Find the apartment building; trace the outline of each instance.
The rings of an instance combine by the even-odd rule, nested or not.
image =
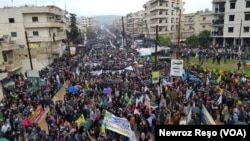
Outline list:
[[[27,33],[27,38],[29,47],[32,48],[33,54],[39,55],[40,54],[51,54],[52,58],[55,56],[61,55],[63,50],[65,46],[62,41],[66,39],[65,29],[68,28],[68,20],[65,16],[66,12],[60,8],[55,6],[29,6],[25,6],[17,7],[8,7],[0,8],[0,25],[1,23],[0,32],[0,36],[6,35],[10,37],[11,40],[15,41],[16,44],[21,47],[27,48],[27,43],[26,39],[25,32]],[[27,50],[17,52],[16,56],[20,58],[27,58]]]
[[[86,27],[94,27],[95,25],[94,18],[90,17],[86,17],[82,16],[78,19],[79,24]]]
[[[144,17],[144,10],[140,10],[142,11],[138,11],[134,13],[127,14],[125,19],[124,22],[125,20],[124,26],[125,24],[125,28],[126,34],[128,34],[132,36],[138,35],[139,34],[143,34],[143,27],[144,23],[143,25],[144,21],[143,19]]]
[[[223,47],[229,45],[249,45],[250,43],[250,0],[213,0],[212,3],[212,9],[214,17],[212,21],[212,27],[211,36],[213,39],[213,45]]]
[[[172,37],[172,39],[176,39],[178,34],[179,22],[178,23],[180,15],[182,17],[184,9],[183,8],[184,4],[183,0],[150,0],[143,5],[144,9],[145,9],[144,20],[146,24],[144,26],[144,34],[148,35],[151,38],[155,38],[156,31],[156,27],[158,24],[158,32],[159,36],[165,36],[167,35]]]
[[[14,73],[22,68],[22,63],[19,59],[18,61],[15,56],[15,52],[19,50],[16,45],[15,41],[11,40],[11,38],[7,35],[5,35],[0,38],[0,101],[3,97],[3,93],[2,89],[4,84],[2,84],[2,80],[3,80],[8,77],[9,74],[13,74]]]
[[[181,38],[184,39],[193,35],[197,35],[203,31],[208,30],[206,31],[211,31],[212,25],[213,13],[207,9],[203,10],[205,11],[198,11],[195,13],[193,13],[183,14],[182,26],[181,31]]]

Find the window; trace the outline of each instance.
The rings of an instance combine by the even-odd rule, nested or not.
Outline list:
[[[244,27],[243,30],[243,32],[249,32],[249,27]]]
[[[203,17],[202,20],[205,21],[206,21],[206,17]]]
[[[8,60],[7,54],[5,53],[3,53],[3,58],[4,62],[7,62]]]
[[[204,26],[203,24],[202,28],[206,28],[205,24]]]
[[[246,1],[246,8],[250,8],[250,1]]]
[[[33,36],[39,36],[39,32],[37,31],[33,31]]]
[[[228,27],[228,33],[233,33],[234,27]]]
[[[234,21],[235,15],[229,15],[229,21]]]
[[[11,32],[11,37],[17,37],[17,33],[15,32]]]
[[[15,23],[15,19],[13,18],[9,18],[9,23]]]
[[[235,9],[235,2],[231,2],[230,5],[230,9]]]
[[[32,17],[32,22],[38,22],[38,17]]]
[[[250,13],[245,13],[245,19],[246,21],[250,20]]]

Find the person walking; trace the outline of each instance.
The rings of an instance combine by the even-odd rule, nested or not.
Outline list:
[[[241,66],[241,62],[239,61],[237,64],[238,72],[240,70]]]

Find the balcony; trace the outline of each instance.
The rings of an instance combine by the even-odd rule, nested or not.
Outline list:
[[[8,72],[13,72],[17,70],[22,68],[22,62],[20,61],[16,61],[13,63],[6,63],[5,65]]]
[[[167,26],[168,24],[169,23],[163,22],[159,22],[158,26]]]
[[[29,36],[28,38],[29,42],[51,42],[51,38],[49,37],[33,36]]]
[[[22,13],[25,14],[41,13],[46,13],[46,14],[48,13],[58,15],[63,15],[64,13],[65,12],[57,8],[49,7],[30,7],[22,9]]]
[[[169,10],[169,7],[163,6],[153,6],[155,7],[151,7],[150,12],[158,10]]]
[[[186,25],[192,25],[196,23],[193,21],[184,21],[183,24]]]
[[[64,24],[60,22],[33,22],[31,23],[24,23],[24,27],[27,28],[36,28],[51,27],[64,27]]]
[[[10,41],[9,43],[2,41],[4,42],[0,42],[0,49],[3,51],[9,51],[17,49],[17,47],[14,41]]]
[[[223,7],[221,8],[215,8],[215,14],[224,14],[225,12],[225,8]]]
[[[164,13],[160,14],[156,14],[155,17],[158,18],[164,18],[168,17],[168,14],[162,14]]]
[[[66,35],[56,35],[55,38],[56,41],[66,39],[67,38]]]
[[[8,73],[0,73],[0,81],[8,77]]]
[[[212,31],[211,34],[212,37],[222,37],[223,35],[223,31]]]
[[[222,20],[212,20],[212,25],[215,26],[223,26],[224,24],[224,19]]]

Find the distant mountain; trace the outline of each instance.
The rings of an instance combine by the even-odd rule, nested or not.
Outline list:
[[[108,25],[112,24],[116,19],[118,19],[122,18],[122,16],[114,15],[104,15],[102,16],[95,16],[93,17],[95,21],[97,21],[99,24]]]

